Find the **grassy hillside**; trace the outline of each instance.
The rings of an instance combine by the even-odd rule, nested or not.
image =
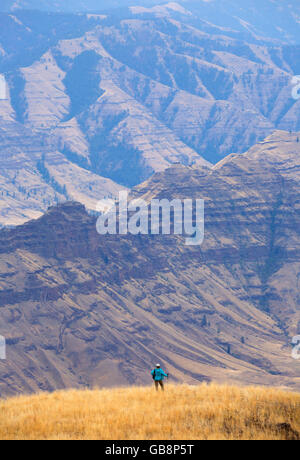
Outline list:
[[[285,392],[277,389],[252,387],[246,388],[212,385],[190,386],[168,386],[166,392],[156,394],[153,388],[127,388],[108,390],[80,391],[69,391],[18,397],[0,403],[0,439],[76,439],[133,440],[143,439],[154,440],[193,439],[300,439],[300,394]]]

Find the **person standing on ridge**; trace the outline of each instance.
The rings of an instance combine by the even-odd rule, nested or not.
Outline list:
[[[160,364],[157,364],[155,369],[152,370],[151,373],[153,379],[155,383],[156,390],[158,391],[160,385],[162,391],[164,391],[164,385],[163,381],[166,376],[168,379],[168,374],[165,373],[161,368]]]

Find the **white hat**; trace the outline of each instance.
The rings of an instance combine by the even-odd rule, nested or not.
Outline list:
[[[157,364],[156,367],[160,367],[160,364]]]

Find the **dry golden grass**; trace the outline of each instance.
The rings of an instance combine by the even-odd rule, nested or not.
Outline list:
[[[298,439],[300,431],[300,395],[269,388],[243,388],[203,384],[199,386],[168,386],[165,393],[155,393],[154,388],[144,387],[82,391],[69,391],[18,397],[0,403],[0,438],[20,440],[71,440],[91,439],[114,440],[160,440],[233,439]]]

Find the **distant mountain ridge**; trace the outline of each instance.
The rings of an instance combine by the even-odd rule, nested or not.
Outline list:
[[[133,0],[111,0],[109,3],[105,0],[16,0],[12,3],[11,0],[2,0],[0,10],[6,12],[14,12],[21,9],[40,10],[51,12],[66,12],[70,13],[89,12],[97,12],[116,8],[143,7],[160,7],[167,4],[174,10],[179,8],[189,10],[196,16],[216,25],[233,29],[238,29],[255,33],[259,36],[282,40],[299,44],[299,20],[300,16],[298,0],[289,0],[288,4],[285,0],[245,0],[241,2],[238,0],[178,0],[175,2],[169,2],[158,0],[140,0],[137,2]]]
[[[277,129],[296,131],[300,130],[299,101],[292,97],[292,77],[300,74],[296,28],[299,15],[298,3],[290,2],[280,15],[281,1],[243,2],[243,7],[234,0],[227,2],[173,2],[158,5],[154,3],[94,14],[54,13],[14,9],[12,13],[0,13],[0,73],[5,75],[8,85],[8,101],[0,101],[0,133],[3,146],[0,156],[1,216],[0,225],[15,225],[42,214],[49,205],[68,200],[78,200],[94,211],[98,199],[115,194],[121,189],[133,187],[175,163],[210,167],[229,154],[242,153]],[[271,25],[262,28],[263,18]]]
[[[17,0],[13,2],[10,0],[2,0],[0,8],[0,11],[7,12],[13,12],[19,10],[37,10],[49,12],[66,12],[70,13],[89,12],[98,12],[102,10],[125,8],[136,4],[136,2],[129,0],[110,0],[108,3],[107,0],[39,0]],[[155,0],[140,0],[137,4],[145,6],[149,6],[159,3]]]

